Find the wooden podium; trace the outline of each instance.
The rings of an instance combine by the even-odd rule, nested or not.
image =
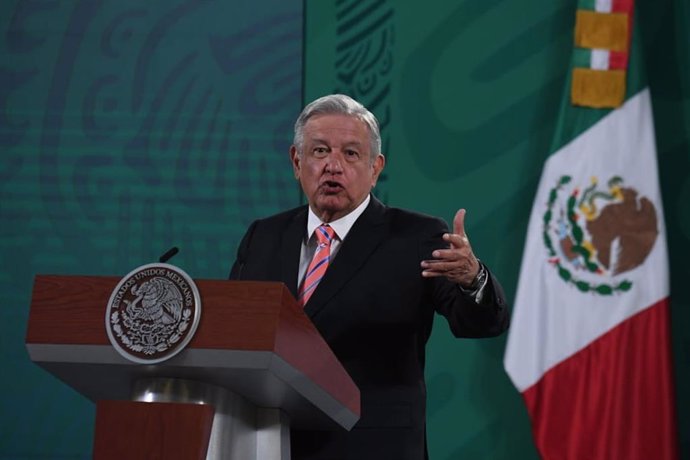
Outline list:
[[[183,458],[248,460],[289,459],[289,428],[351,429],[360,417],[359,391],[318,332],[282,283],[208,280],[196,280],[202,303],[201,319],[195,335],[185,350],[170,359],[155,365],[134,363],[119,355],[109,342],[105,326],[105,314],[110,294],[121,279],[113,277],[37,275],[35,279],[26,342],[29,355],[33,361],[97,404],[94,459],[125,458]]]

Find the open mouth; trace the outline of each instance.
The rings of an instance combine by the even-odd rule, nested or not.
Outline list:
[[[335,181],[325,181],[321,184],[321,188],[323,192],[328,194],[337,193],[341,191],[344,187],[339,182]]]

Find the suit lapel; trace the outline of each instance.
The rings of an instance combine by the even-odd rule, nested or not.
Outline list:
[[[302,240],[306,231],[307,219],[307,208],[303,206],[295,215],[286,227],[282,236],[281,253],[281,280],[288,288],[294,297],[297,298],[297,282]]]
[[[384,217],[385,207],[372,195],[370,204],[351,229],[339,250],[333,262],[328,268],[324,277],[319,284],[305,307],[305,311],[310,317],[314,317],[328,302],[335,295],[341,290],[359,269],[369,258],[388,232]]]

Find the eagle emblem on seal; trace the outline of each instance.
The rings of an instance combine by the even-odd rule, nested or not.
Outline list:
[[[556,270],[561,279],[581,291],[605,295],[629,291],[633,284],[624,274],[642,265],[654,247],[659,232],[656,209],[652,201],[640,194],[635,188],[626,186],[621,176],[612,176],[603,186],[595,176],[586,187],[570,186],[572,176],[562,175],[549,193],[547,208],[543,216],[543,238],[548,256],[548,261]]]
[[[106,329],[112,345],[123,357],[138,363],[156,363],[170,358],[181,351],[191,339],[198,325],[201,309],[201,303],[197,287],[191,278],[179,268],[168,264],[159,263],[145,265],[132,271],[121,280],[111,294],[106,314]]]

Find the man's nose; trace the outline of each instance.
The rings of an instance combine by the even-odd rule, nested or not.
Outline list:
[[[342,153],[334,151],[327,157],[326,166],[326,171],[333,174],[338,173],[342,173],[342,163],[343,159],[342,157]]]

